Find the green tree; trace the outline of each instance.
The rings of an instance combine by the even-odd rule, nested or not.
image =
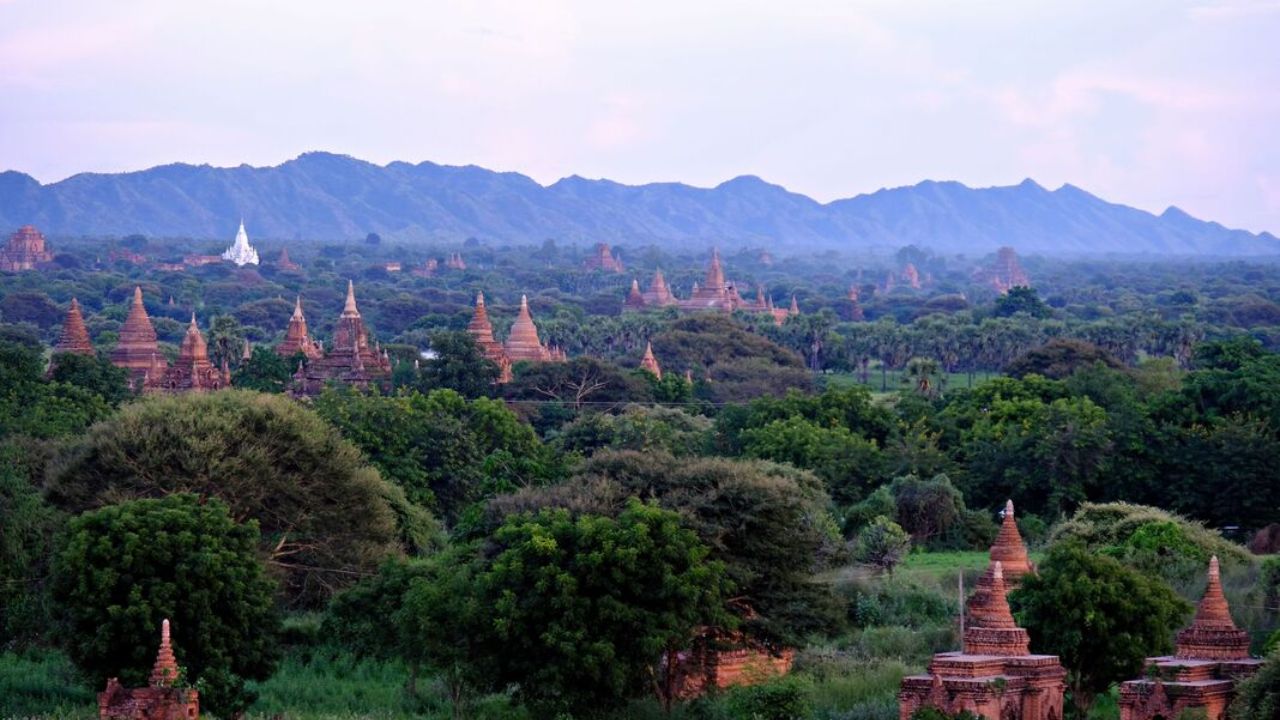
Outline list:
[[[219,315],[211,319],[207,334],[208,350],[211,363],[216,367],[222,367],[224,363],[229,367],[235,367],[241,362],[245,340],[245,332],[239,321],[232,315]]]
[[[1109,368],[1117,369],[1124,366],[1110,354],[1093,344],[1080,340],[1068,338],[1055,338],[1047,343],[1020,356],[1004,368],[1005,372],[1014,378],[1022,378],[1032,373],[1054,379],[1063,379],[1069,377],[1078,370],[1100,363]]]
[[[823,427],[800,417],[792,417],[786,420],[776,420],[760,427],[746,429],[742,432],[743,454],[750,457],[790,463],[798,467],[811,470],[826,482],[829,494],[841,505],[859,500],[883,479],[885,462],[876,444],[853,433],[843,427]]]
[[[1179,627],[1191,607],[1165,584],[1128,568],[1116,560],[1093,553],[1080,544],[1066,543],[1053,546],[1035,575],[1026,576],[1020,589],[1011,594],[1011,602],[1023,626],[1030,632],[1035,652],[1058,655],[1067,669],[1072,701],[1080,718],[1085,718],[1097,695],[1116,682],[1139,675],[1146,657],[1161,655],[1171,650],[1171,628]]]
[[[435,357],[422,362],[416,386],[423,393],[436,389],[452,389],[467,398],[488,397],[494,395],[495,383],[499,376],[499,367],[484,356],[469,333],[461,331],[434,332],[430,337],[430,347],[435,352]]]
[[[398,635],[407,643],[409,660],[419,662],[443,680],[447,688],[455,718],[464,717],[475,694],[480,690],[492,688],[493,682],[487,670],[490,665],[484,654],[486,639],[491,631],[489,607],[480,594],[477,575],[481,568],[470,548],[463,546],[437,555],[423,563],[423,571],[411,580],[409,590],[402,596],[403,604],[396,612]]]
[[[663,655],[685,648],[697,626],[725,624],[724,602],[730,590],[722,564],[708,559],[708,551],[693,532],[682,527],[678,514],[632,500],[616,518],[582,515],[575,518],[566,510],[546,510],[536,515],[510,517],[492,538],[496,546],[492,560],[478,577],[490,615],[493,638],[491,658],[497,681],[515,683],[518,697],[549,714],[558,711],[591,717],[653,690]]]
[[[109,677],[120,677],[125,684],[144,685],[155,656],[161,621],[171,619],[175,651],[188,676],[202,691],[202,703],[215,713],[226,717],[244,709],[253,699],[242,681],[266,679],[276,663],[278,619],[272,600],[274,589],[257,557],[257,523],[237,524],[231,518],[226,505],[215,499],[204,500],[185,493],[156,500],[137,500],[92,511],[72,520],[53,567],[53,593],[60,625],[59,638],[74,663],[99,684]]]
[[[911,538],[903,528],[887,517],[881,516],[876,518],[859,532],[855,545],[854,557],[860,562],[890,573],[909,551],[911,546]]]
[[[48,629],[48,614],[46,584],[48,559],[52,552],[55,536],[62,526],[65,518],[44,501],[39,490],[21,471],[25,453],[23,448],[12,446],[0,446],[0,639],[0,650],[32,644],[40,639]]]
[[[282,393],[291,380],[296,364],[282,357],[272,349],[256,345],[252,351],[249,359],[242,362],[232,375],[232,385],[239,388],[271,393]]]
[[[1013,287],[1004,295],[998,298],[993,311],[996,317],[1010,317],[1020,313],[1024,313],[1035,318],[1047,318],[1052,316],[1052,311],[1039,297],[1035,290],[1030,287]]]
[[[53,503],[69,511],[80,511],[131,498],[160,497],[181,491],[224,500],[238,521],[257,520],[262,533],[262,550],[271,567],[284,573],[286,599],[293,604],[313,605],[349,583],[361,573],[374,571],[388,554],[397,552],[397,515],[401,520],[401,537],[431,535],[432,520],[410,509],[400,489],[380,478],[376,470],[366,465],[359,451],[310,410],[286,398],[247,391],[227,390],[209,394],[148,398],[131,404],[69,445],[51,465],[49,494]]]
[[[115,366],[104,356],[88,356],[70,353],[61,353],[53,355],[49,377],[52,381],[78,387],[95,394],[113,408],[117,407],[131,396],[128,371]]]
[[[1260,670],[1253,676],[1238,685],[1235,699],[1230,706],[1229,716],[1231,720],[1272,720],[1280,715],[1280,647],[1272,652]]]

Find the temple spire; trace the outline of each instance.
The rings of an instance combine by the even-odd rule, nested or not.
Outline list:
[[[296,296],[294,312],[291,319],[305,321],[300,299],[300,294]]]
[[[55,348],[55,352],[62,353],[73,353],[92,356],[94,352],[77,299],[73,297],[65,319],[59,340]]]
[[[640,365],[641,369],[645,370],[654,375],[656,379],[661,380],[662,376],[661,369],[654,355],[651,342],[647,342],[645,352]]]
[[[1237,628],[1231,616],[1229,606],[1222,589],[1219,560],[1216,555],[1211,557],[1208,569],[1208,580],[1205,592],[1198,606],[1192,624],[1177,634],[1175,656],[1183,658],[1214,659],[1241,659],[1249,657],[1249,633]]]
[[[359,317],[359,312],[356,303],[354,291],[354,285],[353,281],[349,279],[348,284],[348,288],[344,307],[342,315],[348,317]]]
[[[168,619],[163,619],[161,633],[161,641],[156,660],[150,676],[150,685],[154,687],[172,687],[177,680],[180,672],[172,648],[170,634],[170,624]]]

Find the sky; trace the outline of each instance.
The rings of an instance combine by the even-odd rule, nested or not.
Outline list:
[[[81,171],[122,172],[171,162],[274,165],[313,149],[341,153],[376,162],[424,161],[522,172],[545,184],[573,174],[628,183],[679,181],[706,187],[748,173],[824,201],[932,179],[982,186],[1015,184],[1028,176],[1052,189],[1069,182],[1110,200],[1158,212],[1171,205],[1232,227],[1280,232],[1280,0],[937,1],[567,0],[359,0],[199,0],[0,0],[0,165],[51,183]]]

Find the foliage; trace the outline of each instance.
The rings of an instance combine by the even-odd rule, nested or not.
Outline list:
[[[1230,706],[1229,717],[1233,720],[1267,720],[1280,716],[1280,649],[1273,650],[1262,667],[1254,676],[1242,682],[1237,686],[1235,699]]]
[[[1222,538],[1220,534],[1199,523],[1157,508],[1125,503],[1085,503],[1070,518],[1055,526],[1050,534],[1049,542],[1055,544],[1072,541],[1082,543],[1091,550],[1102,551],[1111,548],[1127,548],[1151,550],[1165,556],[1191,554],[1198,562],[1216,554],[1224,565],[1244,566],[1251,562],[1246,549]],[[1204,571],[1202,562],[1197,572]]]
[[[585,413],[563,427],[556,437],[557,444],[566,451],[589,455],[602,448],[648,451],[663,451],[676,456],[695,455],[706,449],[710,439],[711,421],[703,416],[690,414],[680,409],[638,405],[628,405],[619,413]]]
[[[1113,683],[1139,675],[1145,658],[1171,651],[1170,629],[1179,626],[1191,607],[1163,583],[1128,568],[1112,558],[1098,555],[1079,543],[1061,543],[1053,546],[1036,574],[1024,578],[1022,586],[1010,596],[1017,617],[1031,635],[1033,651],[1060,656],[1068,671],[1068,682],[1079,717],[1084,717],[1097,694],[1106,690]]]
[[[1011,287],[1008,292],[996,300],[993,312],[996,317],[1008,317],[1024,313],[1032,317],[1042,319],[1052,316],[1052,311],[1039,297],[1037,293],[1032,287]]]
[[[826,482],[828,491],[836,501],[842,504],[857,501],[882,479],[884,461],[875,443],[852,433],[844,427],[824,428],[798,416],[794,416],[786,420],[775,420],[761,427],[748,428],[741,433],[744,456],[790,463],[801,468],[811,470]]]
[[[56,505],[74,512],[134,498],[158,497],[183,491],[224,500],[238,521],[257,520],[262,533],[262,550],[272,569],[283,574],[285,598],[293,604],[313,605],[352,582],[353,576],[376,569],[386,555],[396,551],[396,513],[398,488],[382,480],[353,447],[312,412],[287,398],[231,389],[206,395],[151,397],[126,406],[114,418],[96,426],[68,447],[50,468],[50,496]],[[419,523],[431,520],[415,515]]]
[[[876,518],[858,533],[854,555],[858,561],[872,566],[880,570],[891,572],[911,548],[911,538],[903,528],[888,518],[882,516]]]
[[[589,716],[650,690],[657,672],[656,664],[663,653],[683,648],[697,625],[724,625],[723,603],[729,591],[722,564],[708,559],[708,551],[694,533],[682,527],[678,514],[632,500],[616,519],[589,515],[573,517],[565,510],[545,510],[534,516],[511,516],[495,534],[493,559],[479,576],[494,638],[489,655],[498,683],[516,682],[518,696],[537,707]]]
[[[730,694],[729,705],[735,717],[750,718],[754,720],[788,720],[810,717],[813,707],[812,694],[814,689],[811,681],[796,675],[789,675],[763,683],[735,690]]]
[[[37,349],[19,343],[0,341],[0,439],[14,435],[26,435],[38,438],[50,438],[66,436],[81,432],[93,423],[108,416],[112,409],[109,401],[99,394],[99,388],[89,388],[67,382],[46,381],[43,374],[43,359]],[[75,379],[85,382],[90,380],[76,372]]]
[[[132,395],[128,383],[128,371],[114,366],[105,356],[88,356],[71,353],[60,353],[54,355],[51,361],[49,378],[54,382],[75,386],[90,392],[99,397],[113,408],[117,407]]]
[[[48,626],[46,587],[47,566],[56,534],[63,524],[62,515],[45,503],[38,490],[21,471],[17,448],[0,446],[0,640],[0,650],[29,645],[42,636]]]
[[[1100,363],[1107,367],[1115,369],[1123,367],[1120,362],[1104,350],[1091,343],[1082,340],[1069,338],[1055,338],[1045,344],[1022,355],[1005,367],[1006,374],[1020,379],[1032,373],[1053,379],[1065,379],[1079,370]]]
[[[137,500],[92,511],[70,521],[67,535],[54,563],[52,590],[60,625],[59,638],[75,664],[101,684],[108,677],[119,677],[127,686],[144,684],[154,659],[162,619],[171,620],[175,651],[187,673],[187,680],[207,688],[201,699],[217,714],[239,711],[251,701],[242,688],[243,680],[268,677],[276,660],[275,634],[279,623],[272,601],[274,589],[257,557],[257,523],[237,524],[230,518],[228,506],[215,499],[203,500],[191,494],[179,494],[156,500]]]
[[[315,410],[365,453],[386,477],[402,488],[410,500],[438,513],[453,524],[475,503],[499,493],[548,482],[563,472],[555,453],[542,444],[529,426],[521,421],[500,401],[484,398],[468,400],[454,390],[442,389],[423,394],[412,391],[392,397],[365,395],[347,390],[328,390],[315,401]]]
[[[423,394],[435,389],[452,389],[467,398],[487,397],[494,393],[494,384],[499,376],[499,368],[491,361],[485,358],[469,333],[457,331],[441,331],[430,335],[430,347],[436,356],[421,362],[421,369],[414,384]]]
[[[232,375],[232,385],[239,388],[271,393],[282,393],[291,380],[296,365],[291,366],[290,360],[284,358],[270,348],[259,346],[253,348],[249,359],[241,363]]]

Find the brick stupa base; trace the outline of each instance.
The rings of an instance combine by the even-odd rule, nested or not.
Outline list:
[[[150,678],[148,687],[131,689],[124,688],[116,678],[110,678],[104,691],[98,695],[99,720],[199,720],[199,702],[198,693],[195,689],[175,687],[180,674],[170,641],[169,622],[166,618],[162,625],[161,645]]]

